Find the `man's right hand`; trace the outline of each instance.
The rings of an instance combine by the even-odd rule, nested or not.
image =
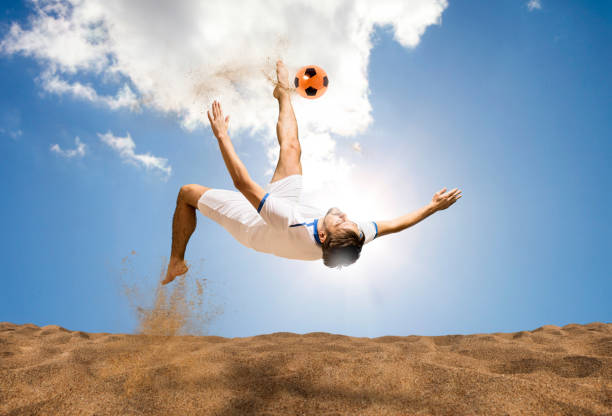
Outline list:
[[[210,124],[214,134],[219,140],[222,136],[227,136],[228,127],[229,123],[229,115],[224,118],[221,106],[221,104],[215,100],[212,105],[212,118],[211,116],[210,109],[207,113]]]
[[[443,210],[447,208],[458,200],[462,196],[461,191],[456,188],[445,194],[446,188],[443,188],[434,195],[432,199],[431,205],[436,210]]]

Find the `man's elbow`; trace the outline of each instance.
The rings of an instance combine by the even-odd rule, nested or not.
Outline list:
[[[250,186],[250,178],[246,178],[242,176],[238,176],[240,177],[233,178],[233,182],[234,186],[238,191],[242,192]]]
[[[244,180],[240,179],[234,179],[233,182],[234,187],[239,191],[242,191],[243,188],[244,190],[245,184]]]

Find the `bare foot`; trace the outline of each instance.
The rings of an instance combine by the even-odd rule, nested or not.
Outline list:
[[[285,65],[282,60],[278,60],[276,64],[277,79],[277,83],[275,88],[273,92],[273,96],[278,99],[280,98],[281,94],[288,94],[290,90],[288,78],[288,71]]]
[[[164,280],[162,281],[162,285],[172,282],[176,277],[184,274],[188,271],[188,267],[184,260],[176,258],[171,258],[168,267],[166,276]]]

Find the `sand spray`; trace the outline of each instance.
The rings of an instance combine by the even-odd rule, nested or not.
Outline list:
[[[122,259],[121,278],[123,292],[138,319],[138,325],[135,330],[136,334],[165,336],[186,335],[208,335],[209,328],[214,319],[223,313],[223,307],[214,303],[212,292],[209,288],[209,280],[203,277],[204,260],[200,260],[197,264],[191,265],[189,270],[185,275],[179,276],[172,282],[164,286],[160,283],[166,273],[167,261],[163,259],[160,274],[154,278],[154,282],[139,279],[135,276],[134,263],[136,252],[132,251],[129,255]]]
[[[194,265],[190,264],[190,269],[185,275],[177,277],[174,281],[164,286],[160,283],[166,273],[167,261],[163,259],[160,273],[151,280],[149,276],[142,279],[136,276],[134,263],[137,259],[136,251],[132,252],[121,260],[121,277],[122,291],[138,319],[138,324],[122,351],[114,356],[107,362],[103,371],[104,376],[112,378],[121,376],[121,393],[128,402],[136,401],[140,402],[143,394],[161,387],[159,383],[166,379],[159,372],[168,374],[181,371],[181,367],[186,362],[174,363],[172,358],[185,351],[185,336],[198,335],[208,335],[210,324],[223,313],[223,307],[214,303],[208,280],[203,277],[204,259]],[[137,408],[142,406],[146,403],[138,403]]]

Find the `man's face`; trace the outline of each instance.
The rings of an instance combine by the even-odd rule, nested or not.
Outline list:
[[[340,229],[348,229],[352,230],[359,235],[359,231],[358,227],[356,223],[349,220],[344,212],[340,211],[338,208],[334,207],[329,210],[323,220],[325,228],[328,232],[333,234],[336,231]]]

